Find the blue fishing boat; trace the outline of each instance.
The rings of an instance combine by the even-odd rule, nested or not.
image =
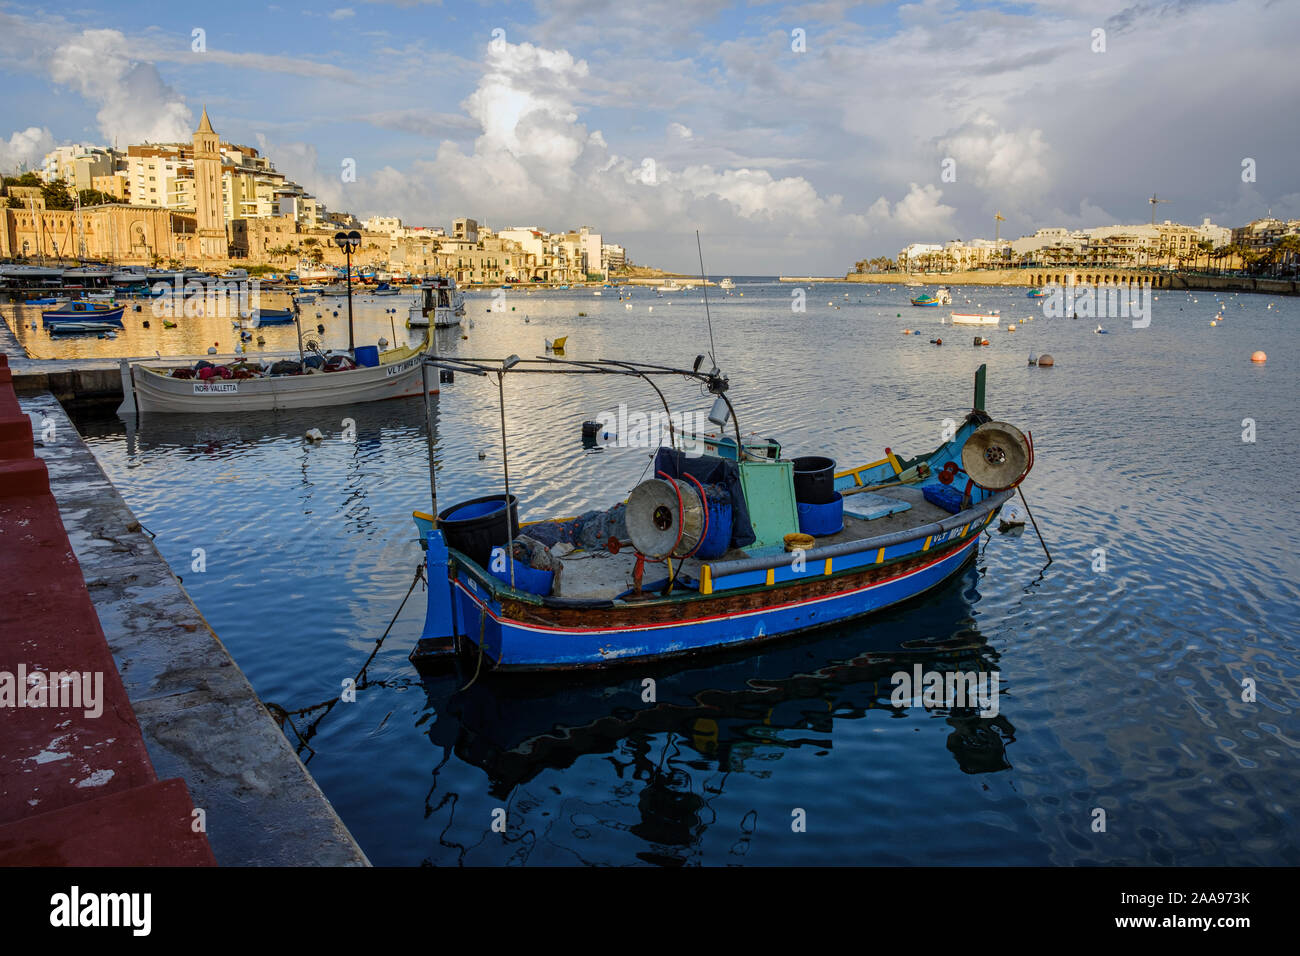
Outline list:
[[[53,327],[65,323],[79,323],[92,322],[102,324],[110,324],[118,328],[122,327],[122,318],[125,306],[112,306],[106,303],[79,301],[71,301],[54,310],[47,310],[42,313],[43,324],[47,327]]]
[[[696,381],[715,397],[710,419],[721,428],[732,421],[735,438],[674,433],[654,457],[654,477],[642,481],[625,500],[573,517],[520,523],[506,468],[504,492],[413,515],[426,544],[429,593],[425,628],[412,660],[464,653],[502,671],[570,670],[690,656],[745,646],[867,615],[923,594],[952,577],[975,556],[982,533],[1033,467],[1033,439],[984,411],[985,367],[976,372],[974,405],[951,439],[929,453],[905,460],[886,447],[884,458],[837,472],[833,460],[818,456],[783,459],[779,442],[745,443],[727,392],[728,380],[715,369],[702,373],[703,355],[688,369],[615,361],[522,360],[515,355],[505,360],[428,358],[425,365],[445,372],[500,376],[523,372],[633,375],[651,383],[659,375]]]
[[[1026,294],[1027,298],[1035,299],[1047,297],[1048,293],[1042,289],[1034,288],[1029,290]]]
[[[249,315],[251,324],[258,326],[293,324],[294,319],[293,311],[289,309],[263,309],[252,310]]]
[[[911,305],[917,307],[937,307],[946,305],[950,305],[952,300],[950,290],[945,287],[937,289],[934,294],[924,293],[910,299]]]

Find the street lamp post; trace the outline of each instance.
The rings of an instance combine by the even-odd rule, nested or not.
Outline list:
[[[355,357],[355,342],[353,320],[351,276],[351,253],[360,246],[361,238],[359,232],[353,230],[346,233],[341,231],[333,238],[337,246],[345,252],[347,267],[348,322],[349,328],[349,352]]]

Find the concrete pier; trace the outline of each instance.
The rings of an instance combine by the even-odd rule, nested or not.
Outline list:
[[[208,842],[219,865],[368,865],[368,861],[222,643],[208,625],[76,431],[54,395],[44,392],[23,397],[21,407],[34,421],[37,455],[44,461],[61,516],[153,764],[160,776],[183,778],[195,807],[205,811]]]

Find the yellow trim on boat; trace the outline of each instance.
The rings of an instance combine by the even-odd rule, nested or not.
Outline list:
[[[436,524],[437,520],[435,516],[418,510],[413,510],[412,514],[414,518],[430,521]]]
[[[824,575],[830,575],[832,572],[832,558],[828,558],[825,560],[824,571]]]
[[[934,536],[928,536],[923,546],[923,551],[928,551],[931,545],[932,540]]]
[[[901,475],[903,471],[901,464],[892,451],[887,451],[887,459],[894,470],[896,475]]]
[[[969,521],[962,529],[960,533],[959,537],[965,537],[970,526]]]
[[[767,572],[766,581],[766,585],[770,586],[774,585],[775,581],[775,568],[769,568]]]
[[[701,566],[700,593],[707,595],[711,594],[713,590],[711,575],[711,566],[706,564]]]
[[[876,560],[876,564],[884,563],[883,562],[885,554],[885,548],[882,547],[878,549]]]
[[[859,487],[863,486],[864,482],[861,476],[863,472],[891,462],[889,458],[883,459],[840,472],[834,473],[833,477],[838,479],[843,477],[852,476],[854,480],[854,484]]]

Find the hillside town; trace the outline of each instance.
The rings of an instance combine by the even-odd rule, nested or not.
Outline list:
[[[405,224],[399,217],[380,216],[359,220],[349,212],[333,210],[282,173],[255,147],[222,141],[204,110],[192,142],[136,144],[123,150],[99,145],[61,145],[46,155],[38,169],[4,177],[0,229],[0,258],[27,261],[50,259],[100,260],[120,264],[214,269],[236,265],[255,271],[344,265],[344,254],[332,240],[337,230],[359,230],[362,244],[352,255],[355,267],[383,267],[395,275],[447,274],[463,285],[521,282],[571,283],[606,277],[629,266],[623,246],[605,241],[599,231],[587,224],[556,233],[533,223],[495,230],[472,218],[457,218],[450,227]]]
[[[1133,225],[1116,224],[1086,229],[1044,228],[1016,239],[954,239],[943,243],[915,242],[906,246],[893,258],[882,256],[855,263],[856,274],[899,272],[952,272],[1061,266],[1124,269],[1159,269],[1188,271],[1293,271],[1300,256],[1300,219],[1282,220],[1269,216],[1234,229],[1217,225],[1206,218],[1198,227],[1167,221]]]

